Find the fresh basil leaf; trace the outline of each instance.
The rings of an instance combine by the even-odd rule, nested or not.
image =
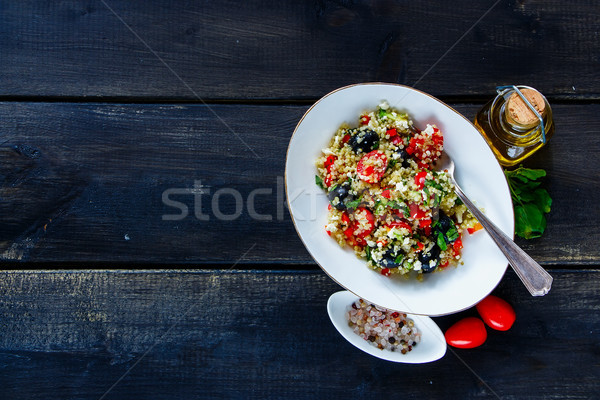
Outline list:
[[[515,206],[515,233],[523,238],[528,239],[540,237],[546,228],[546,219],[536,205],[529,203],[528,204]]]
[[[534,202],[542,212],[547,213],[551,211],[552,200],[548,193],[545,189],[539,188],[534,191]]]
[[[508,181],[514,206],[515,214],[515,233],[519,236],[528,239],[538,237],[542,235],[546,227],[546,220],[543,213],[548,213],[551,209],[552,200],[546,190],[539,187],[541,184],[540,178],[546,176],[546,171],[539,169],[528,169],[521,166],[515,170],[511,171],[505,171]]]
[[[529,180],[534,181],[545,176],[546,176],[546,171],[542,169],[530,169],[521,166],[515,170],[511,171],[506,171],[507,176],[518,179],[524,182]]]

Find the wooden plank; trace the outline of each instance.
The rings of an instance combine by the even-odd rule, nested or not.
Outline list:
[[[596,318],[599,307],[600,271],[556,271],[552,291],[543,298],[532,298],[511,271],[494,292],[513,304],[518,319],[512,329],[506,332],[488,330],[488,341],[478,349],[449,351],[440,361],[421,365],[392,364],[369,356],[349,345],[331,325],[326,312],[326,299],[340,288],[321,272],[228,271],[60,272],[1,272],[0,323],[3,329],[0,338],[0,387],[2,398],[27,400],[57,398],[97,399],[138,398],[228,398],[253,399],[276,398],[324,398],[343,399],[360,397],[425,398],[456,398],[583,399],[594,398],[600,390],[598,359],[600,321]],[[435,319],[443,330],[474,310]]]
[[[238,1],[194,2],[147,0],[141,3],[122,0],[95,2],[64,1],[50,2],[25,0],[3,4],[0,19],[0,96],[98,97],[148,99],[315,99],[338,87],[358,82],[381,81],[408,84],[440,96],[489,96],[497,84],[529,84],[554,97],[599,99],[600,83],[597,76],[600,47],[596,33],[600,28],[597,3],[550,0],[533,2],[479,1],[392,2],[387,0],[351,2]]]
[[[167,264],[280,262],[301,264],[313,262],[296,234],[284,203],[283,180],[286,149],[295,125],[307,106],[202,105],[146,105],[41,103],[0,103],[0,119],[3,123],[0,170],[0,213],[3,223],[0,229],[0,258],[6,261],[43,262],[115,262]],[[590,166],[599,152],[600,105],[556,105],[555,110],[557,133],[548,146],[526,164],[531,167],[546,168],[549,174],[546,183],[554,201],[544,238],[518,242],[544,265],[570,265],[597,264],[600,260],[600,250],[594,242],[585,238],[597,236],[598,204],[600,200],[598,169]],[[480,105],[454,104],[467,117],[473,117]],[[196,183],[206,186],[198,197],[190,192]],[[180,205],[163,201],[165,193]],[[181,207],[187,207],[187,213],[181,217]],[[250,207],[253,190],[255,210]]]

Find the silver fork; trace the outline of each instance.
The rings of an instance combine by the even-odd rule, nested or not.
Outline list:
[[[442,156],[435,162],[434,168],[439,171],[447,171],[455,187],[455,191],[458,196],[488,233],[505,256],[512,267],[532,296],[543,296],[549,292],[553,279],[551,275],[546,271],[534,260],[518,246],[479,210],[468,198],[457,183],[454,177],[454,173],[455,165],[452,159],[443,151]]]

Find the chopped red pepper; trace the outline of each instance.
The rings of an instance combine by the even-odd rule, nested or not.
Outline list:
[[[468,228],[467,230],[469,234],[473,234],[474,233],[477,231],[481,230],[484,227],[479,223],[478,223],[472,228]]]
[[[401,143],[402,143],[402,137],[398,135],[394,136],[390,139],[391,143],[397,146],[398,145]]]
[[[413,219],[421,219],[425,217],[426,213],[422,210],[420,208],[417,203],[409,203],[409,207],[410,215]]]
[[[369,123],[371,118],[367,115],[364,115],[360,117],[360,123],[363,125],[365,125]]]
[[[426,179],[427,171],[421,171],[416,175],[414,180],[417,187],[417,189],[421,190],[424,187]]]
[[[429,218],[425,218],[427,219],[423,219],[419,220],[419,226],[422,230],[423,229],[425,235],[428,236],[431,234],[431,228],[432,220]]]
[[[351,135],[350,134],[346,134],[343,138],[342,141],[343,143],[347,143],[351,137]]]
[[[397,135],[397,130],[394,128],[390,129],[389,128],[386,132],[386,134],[390,136],[391,137],[393,137]]]
[[[328,173],[325,178],[324,182],[327,187],[330,187],[333,182],[333,177],[331,173]]]
[[[459,236],[454,242],[452,245],[453,254],[455,257],[460,255],[463,245],[461,237]]]
[[[463,244],[460,236],[454,241],[453,246],[453,247],[457,252],[459,251],[463,248]]]
[[[381,274],[385,276],[389,276],[390,274],[390,269],[388,268],[384,268],[381,270]]]
[[[381,194],[381,196],[387,199],[390,199],[391,197],[391,192],[389,188],[384,190],[383,190]]]
[[[324,166],[329,172],[331,167],[337,159],[338,158],[334,155],[329,155],[324,163]]]

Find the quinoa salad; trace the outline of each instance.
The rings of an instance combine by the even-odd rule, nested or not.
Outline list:
[[[359,299],[350,305],[345,315],[349,325],[354,332],[377,348],[392,351],[400,351],[403,355],[412,350],[421,341],[421,334],[415,326],[413,320],[409,319],[406,314],[379,307]]]
[[[434,170],[432,166],[443,150],[443,133],[434,125],[427,124],[424,130],[417,130],[408,115],[392,108],[384,101],[375,110],[362,113],[355,128],[344,123],[337,131],[316,162],[317,174],[315,178],[317,184],[326,191],[329,199],[327,224],[324,229],[341,247],[350,246],[358,256],[365,259],[368,267],[386,276],[395,274],[405,275],[414,270],[418,276],[461,264],[462,235],[466,230],[471,234],[482,227],[454,193],[454,187],[447,172]]]

